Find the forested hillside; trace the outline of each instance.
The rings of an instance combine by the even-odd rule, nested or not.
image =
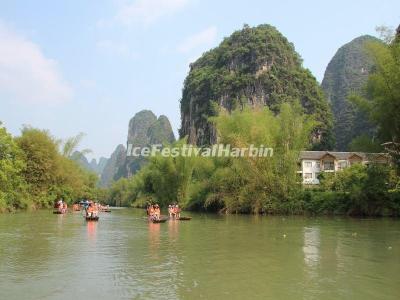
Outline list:
[[[316,80],[309,70],[302,67],[302,60],[292,44],[274,27],[270,25],[261,25],[252,28],[247,26],[235,32],[229,37],[224,39],[218,47],[207,52],[190,66],[190,72],[185,80],[181,102],[181,121],[180,138],[188,136],[190,143],[200,145],[212,144],[216,142],[217,135],[214,127],[209,121],[209,117],[216,115],[219,106],[229,111],[248,105],[252,107],[267,106],[276,114],[283,103],[292,103],[298,100],[307,114],[313,115],[320,124],[313,133],[314,140],[313,149],[330,149],[333,145],[331,132],[332,128],[332,115],[328,104]]]
[[[373,136],[375,127],[371,125],[366,114],[360,111],[350,102],[348,98],[351,94],[358,93],[363,93],[362,89],[366,83],[369,75],[374,64],[371,56],[369,56],[365,47],[368,42],[378,42],[378,39],[368,35],[364,35],[355,39],[338,49],[338,50],[327,66],[322,83],[322,87],[332,108],[334,119],[334,134],[336,143],[335,146],[336,150],[344,151],[348,150],[350,142],[356,137],[362,135]]]

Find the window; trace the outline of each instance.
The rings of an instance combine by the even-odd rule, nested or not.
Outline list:
[[[321,172],[316,172],[315,174],[315,178],[318,179],[319,179],[320,173]]]
[[[340,161],[338,164],[338,169],[341,170],[347,167],[347,161]]]
[[[316,162],[316,168],[319,169],[321,168],[321,164],[318,160],[318,162]]]
[[[324,170],[334,170],[334,162],[332,161],[324,161],[323,166],[324,164]]]
[[[312,162],[308,161],[305,162],[305,167],[307,168],[311,168],[312,166]]]
[[[312,173],[305,173],[304,175],[304,179],[312,179]]]

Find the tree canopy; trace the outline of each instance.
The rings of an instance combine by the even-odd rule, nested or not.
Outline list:
[[[96,188],[97,176],[84,170],[74,161],[60,151],[59,146],[60,142],[50,135],[49,131],[26,127],[23,128],[19,137],[12,137],[0,123],[0,210],[12,210],[22,208],[38,208],[51,206],[55,200],[61,198],[68,202],[75,201],[83,197],[88,198],[93,197],[96,193]],[[74,143],[75,148],[78,143]]]

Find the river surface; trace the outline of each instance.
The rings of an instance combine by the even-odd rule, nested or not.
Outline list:
[[[15,214],[0,214],[0,299],[219,299],[400,299],[400,220],[382,219],[317,218],[244,216],[240,215],[222,216],[207,214],[184,214],[193,216],[192,221],[168,221],[163,224],[154,224],[146,222],[144,210],[134,209],[116,209],[109,213],[102,213],[99,222],[86,222],[80,213],[69,213],[65,215],[53,215],[51,211],[23,212]]]

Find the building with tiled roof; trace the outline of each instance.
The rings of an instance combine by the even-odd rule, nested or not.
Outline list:
[[[318,178],[321,172],[336,172],[357,163],[365,164],[376,163],[388,164],[390,161],[389,155],[385,153],[374,153],[352,152],[315,151],[301,151],[299,158],[300,169],[297,173],[301,176],[303,184],[319,184],[319,180]]]

